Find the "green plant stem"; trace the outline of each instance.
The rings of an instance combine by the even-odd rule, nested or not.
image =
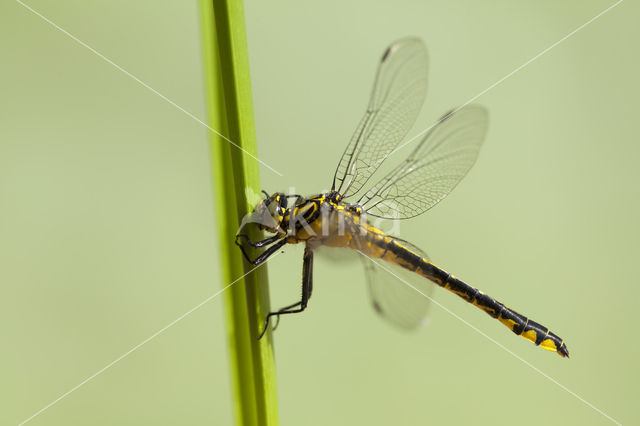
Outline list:
[[[235,235],[243,216],[254,207],[247,200],[247,193],[260,194],[258,161],[212,132],[211,137],[212,164],[220,248],[220,261],[224,287],[248,272],[251,272],[226,291],[226,312],[236,420],[237,425],[276,425],[278,421],[274,358],[271,333],[267,332],[264,338],[258,341],[257,336],[269,311],[269,299],[266,267],[262,266],[254,271],[243,260],[240,252],[234,243]],[[203,39],[210,126],[224,134],[245,151],[257,157],[247,45],[242,0],[201,0]],[[260,237],[254,234],[252,240]]]

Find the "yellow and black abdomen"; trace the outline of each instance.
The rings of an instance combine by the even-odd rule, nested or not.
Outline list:
[[[564,357],[569,357],[568,349],[561,338],[544,326],[509,308],[500,302],[477,289],[470,286],[457,278],[450,275],[443,282],[441,286],[461,297],[468,302],[481,309],[489,315],[497,319],[517,335],[521,336],[546,350],[553,351]],[[421,267],[422,275],[428,278],[428,274],[434,265]]]
[[[482,310],[492,317],[497,319],[512,331],[546,350],[553,351],[564,357],[569,357],[568,349],[561,338],[539,323],[533,321],[509,308],[500,302],[477,289],[467,284],[431,263],[426,259],[406,247],[400,242],[388,236],[383,237],[379,234],[369,236],[369,252],[375,256],[414,272],[424,277],[455,294]]]

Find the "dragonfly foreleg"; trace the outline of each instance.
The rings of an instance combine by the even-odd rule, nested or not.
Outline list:
[[[264,246],[272,243],[278,240],[280,237],[277,235],[272,236],[256,242],[251,241],[250,237],[246,234],[240,234],[236,235],[236,245],[240,245],[239,239],[242,238],[247,243],[253,247],[258,248],[260,248]]]
[[[304,199],[305,198],[300,195],[296,194],[291,194],[286,196],[287,199],[291,198],[295,198],[296,199],[295,202],[296,205],[301,204]]]
[[[282,239],[274,243],[271,247],[267,248],[264,252],[252,260],[247,253],[243,245],[239,243],[236,238],[236,243],[240,248],[244,257],[247,261],[253,265],[257,266],[265,261],[278,250],[287,243],[286,239]],[[260,245],[256,247],[261,247]],[[255,243],[257,244],[261,242]],[[265,245],[269,243],[265,243]]]
[[[274,312],[270,312],[266,317],[264,327],[258,338],[261,339],[265,334],[269,324],[270,318],[274,316],[276,317],[276,322],[274,329],[278,326],[280,315],[299,313],[305,310],[312,293],[313,283],[313,253],[308,244],[305,248],[303,260],[302,294],[301,300],[300,301]]]

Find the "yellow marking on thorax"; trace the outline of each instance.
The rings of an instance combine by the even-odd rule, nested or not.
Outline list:
[[[360,216],[346,209],[347,204],[331,201],[332,212],[328,215],[321,215],[312,223],[308,224],[308,228],[303,227],[297,230],[295,236],[289,236],[287,242],[296,243],[303,241],[313,241],[313,244],[335,247],[346,247],[360,251],[366,255],[375,258],[382,258],[386,261],[393,263],[405,268],[413,270],[414,265],[410,264],[387,249],[392,242],[392,237],[376,227],[361,222]],[[415,253],[400,243],[395,242],[404,249],[422,258],[419,254]],[[300,214],[303,210],[294,210],[295,215]],[[353,229],[358,230],[354,236],[351,232]],[[359,230],[364,230],[364,234],[359,234]],[[318,198],[319,201],[325,198]]]

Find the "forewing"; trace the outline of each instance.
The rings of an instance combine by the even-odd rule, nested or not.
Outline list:
[[[364,185],[386,157],[391,153],[405,136],[414,123],[426,96],[428,59],[426,48],[421,40],[413,38],[406,38],[393,43],[385,52],[378,67],[374,84],[367,110],[350,141],[337,167],[332,187],[345,197],[356,194]]]
[[[363,255],[361,255],[367,279],[370,298],[375,311],[385,319],[394,325],[404,329],[415,329],[428,323],[428,316],[432,294],[434,286],[430,281],[414,273],[394,264],[377,259],[372,259]],[[402,240],[401,243],[426,258],[426,254]]]
[[[469,105],[443,116],[437,124],[425,135],[416,148],[404,162],[381,180],[362,197],[358,202],[366,213],[373,216],[391,219],[402,219],[409,218],[422,214],[443,199],[460,181],[467,173],[475,162],[486,133],[488,124],[488,113],[482,106]]]

